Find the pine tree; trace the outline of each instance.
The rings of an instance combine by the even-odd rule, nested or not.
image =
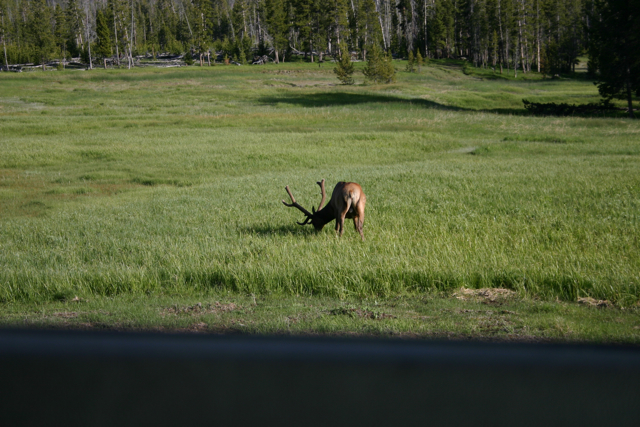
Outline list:
[[[627,100],[629,117],[634,119],[633,104],[633,96],[640,97],[640,5],[637,0],[597,0],[594,5],[599,19],[592,19],[593,25],[590,32],[591,43],[589,55],[592,66],[598,70],[598,91],[606,99],[617,98]]]
[[[419,49],[418,48],[416,57],[417,69],[418,73],[422,72],[421,71],[421,67],[425,64],[425,61],[421,54]]]
[[[414,56],[412,51],[409,51],[408,59],[405,71],[410,72],[415,72],[415,61]]]
[[[65,19],[67,26],[68,33],[67,36],[67,49],[71,57],[79,56],[83,42],[83,24],[81,16],[81,12],[78,6],[77,0],[68,0],[65,10]]]
[[[336,67],[334,68],[334,72],[342,83],[346,85],[350,85],[354,84],[354,80],[352,76],[354,72],[354,67],[351,61],[351,57],[350,53],[347,48],[346,43],[342,42],[340,46],[341,54],[340,59],[337,63]]]
[[[3,49],[4,57],[4,63],[8,72],[8,59],[6,46],[6,42],[8,31],[8,18],[5,22],[6,8],[7,8],[3,0],[0,0],[0,37],[2,40]]]
[[[67,23],[64,12],[58,3],[55,8],[54,15],[55,24],[54,35],[55,42],[56,46],[62,54],[63,58],[61,62],[63,69],[64,67],[64,61],[66,58],[66,41],[68,33]]]
[[[50,8],[44,0],[33,0],[30,5],[27,26],[32,45],[35,49],[35,54],[36,58],[42,65],[43,72],[46,70],[45,66],[46,62],[51,56],[55,49],[55,42],[52,25],[51,26],[52,16]]]
[[[96,55],[103,59],[104,68],[107,69],[106,62],[106,58],[111,55],[111,41],[110,34],[111,32],[105,16],[102,10],[98,10],[96,17],[96,26],[97,44],[95,50]]]
[[[369,50],[369,58],[366,66],[363,72],[368,81],[372,81],[375,83],[390,83],[395,81],[395,69],[392,64],[390,54],[385,54],[380,48],[378,44],[373,44]]]
[[[349,7],[348,0],[332,0],[329,10],[329,25],[331,25],[331,32],[335,34],[337,43],[335,47],[339,47],[343,42],[346,43],[349,36],[349,24],[348,19]]]
[[[391,83],[396,81],[396,71],[394,66],[393,66],[391,53],[388,51],[386,55],[383,54],[381,71],[382,81],[386,83]]]
[[[288,28],[286,24],[286,19],[285,4],[283,0],[265,0],[265,4],[264,6],[267,26],[269,33],[273,39],[273,44],[275,55],[275,62],[279,63],[280,59],[279,54],[282,51],[283,55],[287,45],[287,40],[286,35]],[[284,55],[282,59],[284,63]]]

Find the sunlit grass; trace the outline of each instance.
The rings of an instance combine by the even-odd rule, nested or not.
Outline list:
[[[597,90],[588,80],[546,80],[536,76],[521,80],[488,78],[487,71],[465,74],[457,64],[435,62],[419,74],[399,73],[398,82],[387,86],[338,86],[331,65],[293,64],[247,67],[75,71],[0,75],[0,301],[42,301],[67,295],[190,294],[219,290],[258,294],[323,295],[340,298],[388,296],[470,287],[506,287],[534,297],[570,300],[587,295],[631,306],[640,299],[638,138],[640,126],[635,120],[605,118],[546,118],[525,116],[521,98],[549,101],[596,102]],[[309,208],[320,201],[315,181],[325,177],[330,188],[340,179],[361,182],[368,199],[364,244],[350,224],[342,239],[335,238],[331,224],[318,234],[294,224],[301,216],[280,204],[289,184],[300,203]]]

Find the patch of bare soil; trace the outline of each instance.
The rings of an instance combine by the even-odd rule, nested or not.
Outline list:
[[[295,70],[291,70],[281,69],[273,70],[269,69],[271,70],[262,70],[261,72],[265,74],[293,75],[300,74],[311,74],[322,73],[323,69],[313,70],[299,69]]]
[[[512,299],[516,296],[516,292],[514,291],[502,288],[469,289],[463,287],[452,295],[457,299],[465,301],[479,301],[486,304],[500,304],[510,299]]]
[[[377,320],[386,319],[391,319],[396,318],[396,316],[389,314],[375,311],[364,308],[342,307],[330,310],[329,313],[333,315],[346,315],[352,318],[365,318]]]
[[[600,308],[609,308],[613,307],[613,303],[607,300],[597,300],[593,298],[589,297],[582,297],[578,298],[578,303],[584,305]]]
[[[203,332],[207,330],[208,329],[208,325],[206,323],[202,322],[198,322],[193,324],[188,328],[189,331],[196,332]]]
[[[242,307],[234,303],[221,303],[217,301],[216,302],[203,305],[202,303],[198,303],[192,306],[186,306],[180,307],[176,305],[171,307],[165,308],[161,313],[162,316],[169,315],[180,315],[184,314],[195,315],[229,312],[242,309]]]
[[[76,312],[54,312],[56,313],[52,313],[52,316],[63,318],[74,318],[78,317],[78,313]]]

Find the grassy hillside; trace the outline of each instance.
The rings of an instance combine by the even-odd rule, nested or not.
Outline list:
[[[640,299],[640,259],[638,237],[640,229],[640,122],[622,118],[532,117],[525,115],[521,100],[585,103],[598,101],[597,89],[585,79],[502,78],[487,70],[464,70],[460,63],[434,61],[420,74],[399,73],[396,84],[378,86],[362,85],[362,74],[356,76],[357,86],[338,86],[330,64],[291,64],[262,66],[125,70],[0,74],[0,302],[55,301],[73,296],[158,295],[192,295],[215,292],[373,298],[481,287],[505,287],[536,298],[569,300],[590,296],[630,307]],[[288,184],[299,202],[309,209],[320,201],[316,181],[325,177],[330,190],[339,179],[360,182],[367,196],[364,244],[350,223],[342,239],[335,238],[332,223],[319,234],[294,224],[302,215],[281,205]]]

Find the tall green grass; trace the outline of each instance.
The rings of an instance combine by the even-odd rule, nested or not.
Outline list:
[[[640,300],[639,218],[640,214],[639,123],[625,119],[529,117],[523,114],[521,98],[586,102],[597,101],[597,92],[589,81],[481,79],[453,63],[434,63],[421,74],[400,73],[396,85],[339,87],[329,65],[297,64],[257,67],[223,67],[156,70],[33,73],[0,77],[0,301],[50,300],[71,295],[188,294],[218,289],[247,293],[274,293],[339,296],[383,296],[467,287],[506,287],[540,297],[573,300],[582,295],[630,304]],[[319,233],[295,225],[301,214],[280,204],[288,184],[301,204],[309,208],[320,201],[316,181],[325,177],[330,188],[339,180],[359,181],[367,195],[364,244],[350,224],[341,240],[334,236],[332,223]]]

